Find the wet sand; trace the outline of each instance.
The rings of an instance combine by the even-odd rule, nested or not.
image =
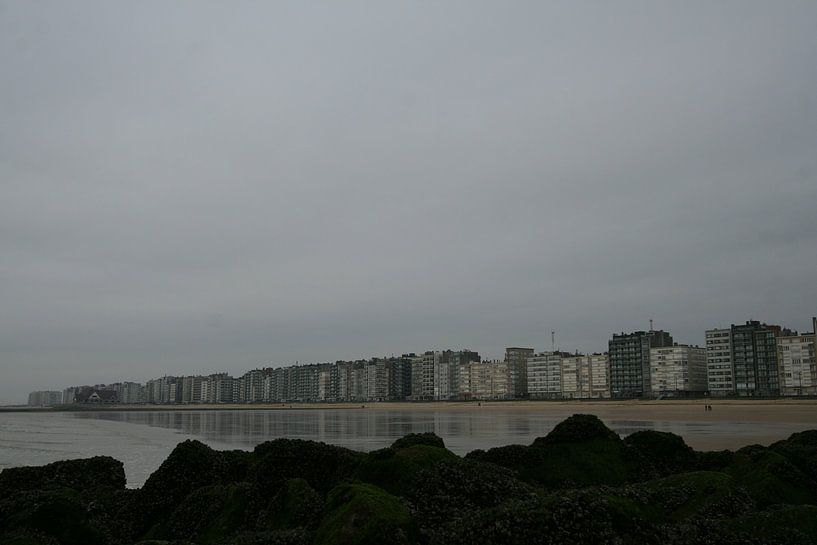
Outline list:
[[[689,445],[698,450],[736,449],[747,445],[746,434],[730,434],[730,427],[740,425],[744,430],[747,423],[759,423],[757,433],[751,436],[751,442],[767,445],[787,437],[794,431],[817,428],[817,400],[745,400],[730,399],[726,400],[600,401],[516,401],[472,402],[411,402],[251,404],[175,405],[94,406],[93,410],[114,411],[152,411],[299,410],[450,412],[469,411],[492,413],[542,413],[555,418],[562,419],[577,413],[594,414],[607,423],[655,421],[688,423],[683,436]],[[711,433],[714,426],[723,431],[716,434]],[[707,403],[714,409],[708,412],[703,408]],[[695,424],[701,424],[700,434],[695,429]]]

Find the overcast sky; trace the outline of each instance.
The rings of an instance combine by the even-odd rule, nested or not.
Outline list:
[[[807,330],[817,301],[817,2],[796,2],[380,2],[37,2],[21,0],[0,3],[0,403],[24,402],[30,390],[223,370],[238,375],[251,368],[449,348],[469,348],[499,358],[507,345],[550,349],[550,330],[563,350],[604,351],[611,333],[648,328],[650,318],[681,342],[703,344],[705,329],[755,319]]]

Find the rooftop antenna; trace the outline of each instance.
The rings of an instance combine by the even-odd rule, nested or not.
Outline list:
[[[555,331],[551,331],[552,350],[552,352],[555,352]]]

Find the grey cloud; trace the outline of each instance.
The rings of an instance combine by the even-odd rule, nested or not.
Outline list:
[[[548,348],[553,328],[563,349],[602,350],[611,332],[646,327],[649,317],[684,342],[702,342],[704,328],[755,317],[804,329],[816,311],[817,77],[817,7],[811,2],[628,3],[456,2],[417,4],[359,2],[339,4],[142,2],[131,5],[87,2],[5,2],[0,17],[0,402],[22,401],[27,390],[220,369],[236,372],[263,364],[320,361],[443,347],[468,347],[496,357],[510,344]]]

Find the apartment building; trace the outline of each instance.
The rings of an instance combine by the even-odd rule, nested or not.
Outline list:
[[[521,347],[507,347],[505,354],[505,360],[508,370],[508,384],[511,397],[520,398],[528,397],[528,387],[527,380],[528,376],[527,365],[528,358],[534,355],[534,349]]]
[[[611,395],[617,398],[625,398],[640,397],[651,392],[650,369],[650,348],[667,347],[674,345],[672,337],[667,331],[639,331],[627,334],[614,334],[612,339],[608,343],[608,348],[610,371]]]
[[[777,350],[780,394],[786,396],[817,395],[817,360],[815,356],[815,332],[817,332],[817,318],[812,318],[812,332],[799,335],[789,335],[777,337]]]
[[[609,361],[606,354],[580,355],[576,354],[562,357],[562,397],[570,399],[610,398],[609,379]]]
[[[532,399],[556,399],[562,397],[562,366],[563,358],[571,355],[561,352],[544,352],[535,354],[527,358],[527,370],[526,383],[528,396]]]
[[[703,394],[707,391],[707,349],[694,346],[676,344],[670,347],[659,347],[650,349],[651,380],[651,390],[653,395],[670,394],[674,395]]]
[[[731,328],[726,329],[710,329],[705,332],[706,338],[707,372],[708,391],[711,396],[726,396],[735,394],[734,372],[732,364],[732,337]]]

